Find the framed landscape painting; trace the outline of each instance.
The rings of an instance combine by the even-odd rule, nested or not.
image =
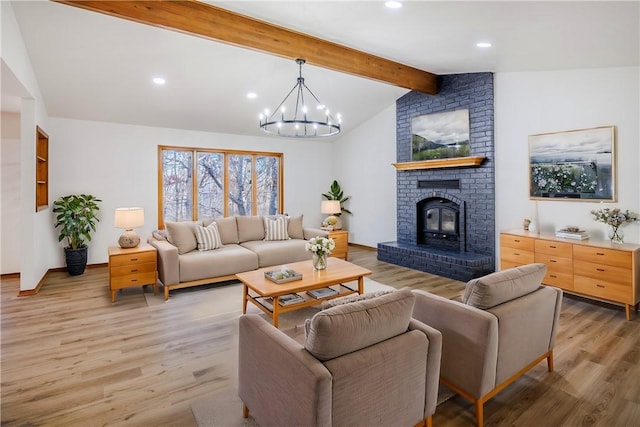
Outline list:
[[[576,200],[616,202],[615,181],[615,126],[608,126],[585,129],[543,134],[529,135],[530,199],[545,200]]]
[[[424,115],[413,118],[411,123],[412,151],[412,160],[416,161],[463,157],[469,156],[469,109]]]

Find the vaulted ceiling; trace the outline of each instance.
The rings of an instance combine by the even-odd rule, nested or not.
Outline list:
[[[250,135],[264,135],[257,129],[258,113],[266,107],[274,108],[295,83],[298,67],[292,60],[199,37],[151,26],[48,1],[11,2],[50,116]],[[395,10],[386,9],[382,1],[232,1],[207,3],[435,74],[475,72],[515,72],[638,65],[640,46],[640,3],[635,1],[563,2],[405,1],[403,9]],[[321,100],[344,117],[343,131],[347,131],[389,106],[408,90],[398,86],[306,64],[303,71],[307,84]],[[168,80],[163,87],[150,82],[157,75]],[[9,110],[10,101],[3,90],[2,109]],[[480,41],[492,42],[492,48],[481,49],[475,46]],[[257,99],[246,99],[247,92],[257,93]]]

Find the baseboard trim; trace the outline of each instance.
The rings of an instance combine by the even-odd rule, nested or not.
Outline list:
[[[20,274],[19,272],[17,273],[7,273],[0,275],[0,280],[14,279],[18,279],[20,278]]]
[[[17,297],[32,296],[38,294],[44,285],[44,284],[49,273],[56,272],[62,272],[66,271],[66,267],[60,267],[56,268],[52,268],[47,270],[34,289],[20,290]],[[86,266],[87,269],[90,269],[103,267],[107,267],[109,263],[100,263],[96,264],[91,264]],[[18,279],[20,277],[20,273],[13,273],[18,275]]]
[[[373,251],[377,251],[377,248],[355,243],[350,243],[347,245],[359,248],[364,250]]]

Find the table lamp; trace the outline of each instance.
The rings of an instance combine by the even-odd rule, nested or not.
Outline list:
[[[140,242],[140,238],[133,228],[142,227],[144,224],[144,212],[143,208],[137,207],[130,208],[117,208],[115,212],[115,228],[125,229],[125,232],[120,237],[118,241],[121,248],[132,248],[137,246]]]
[[[321,213],[328,214],[330,215],[323,221],[333,229],[337,230],[341,229],[341,223],[340,218],[334,215],[334,214],[342,212],[341,211],[340,201],[336,200],[326,200],[321,202]]]

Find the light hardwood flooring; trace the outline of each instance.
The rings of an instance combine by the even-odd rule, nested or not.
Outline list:
[[[241,301],[213,301],[203,298],[207,288],[181,289],[167,302],[147,288],[145,297],[141,289],[128,289],[119,294],[115,305],[110,302],[107,267],[89,268],[81,277],[71,277],[64,273],[51,273],[39,295],[18,298],[19,283],[18,279],[3,279],[1,286],[1,421],[3,426],[87,426],[110,425],[161,426],[195,426],[191,404],[209,395],[229,393],[235,383],[236,323]],[[622,307],[565,296],[555,351],[555,372],[548,373],[544,362],[485,404],[485,426],[640,426],[640,321],[637,316],[626,322]],[[423,289],[451,298],[461,294],[463,283],[377,261],[375,252],[351,246],[350,261],[372,270],[371,279],[391,286]],[[456,396],[438,407],[433,426],[474,426],[474,412],[471,404]]]

